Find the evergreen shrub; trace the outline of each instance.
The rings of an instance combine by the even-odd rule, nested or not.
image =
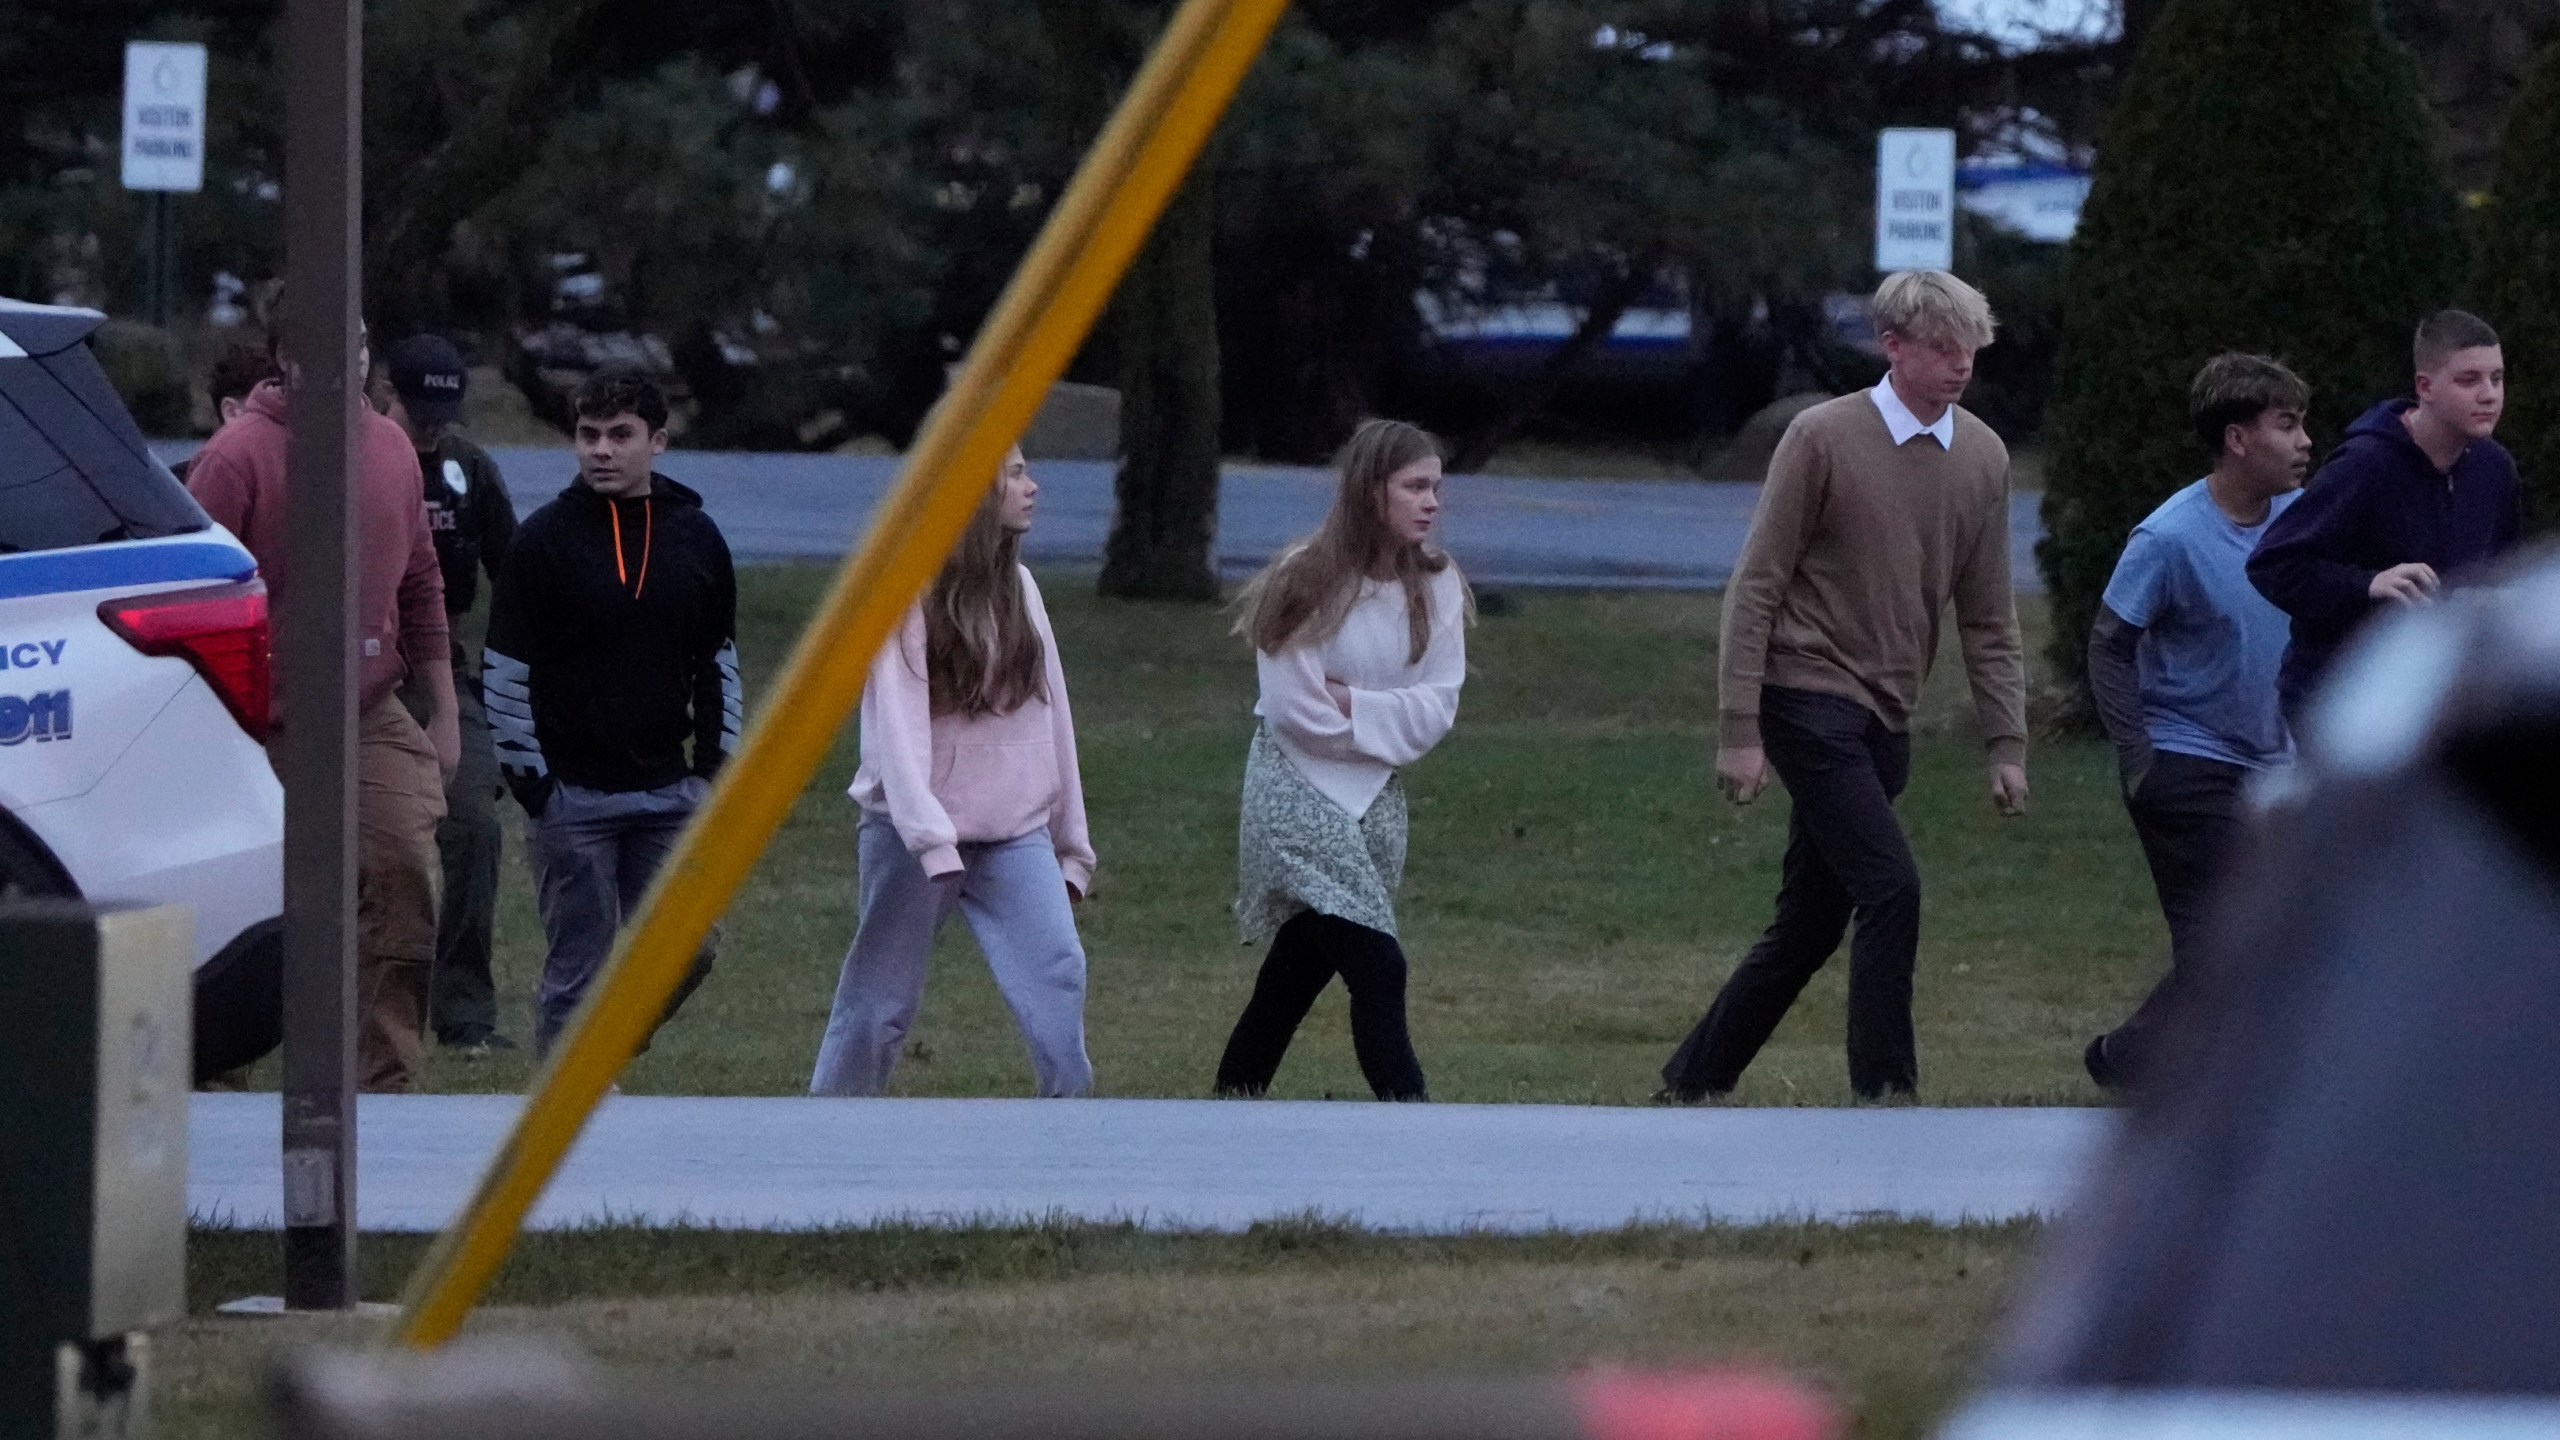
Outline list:
[[[179,344],[171,333],[137,321],[110,318],[91,334],[91,350],[143,434],[153,437],[183,437],[195,433],[193,391]]]
[[[2101,138],[2092,190],[2071,247],[2056,394],[2047,422],[2050,457],[2038,558],[2054,606],[2053,659],[2062,675],[2081,677],[2086,637],[2103,589],[2132,526],[2207,466],[2190,436],[2184,402],[2192,374],[2214,353],[2235,348],[2282,357],[2312,384],[2314,438],[2326,448],[2365,407],[2409,388],[2411,332],[2422,315],[2456,297],[2469,265],[2455,201],[2431,154],[2431,126],[2412,59],[2384,30],[2371,0],[2168,0],[2139,54]]]
[[[2483,234],[2481,265],[2473,288],[2482,314],[2500,333],[2511,377],[2507,411],[2499,436],[2516,454],[2538,529],[2560,525],[2560,43],[2545,49],[2509,114]]]

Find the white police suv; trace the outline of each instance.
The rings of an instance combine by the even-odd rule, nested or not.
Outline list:
[[[0,892],[186,906],[195,926],[198,1078],[248,1062],[273,1046],[279,1022],[282,792],[261,745],[269,712],[270,652],[266,596],[249,552],[208,518],[149,449],[85,342],[104,317],[93,311],[0,301]]]

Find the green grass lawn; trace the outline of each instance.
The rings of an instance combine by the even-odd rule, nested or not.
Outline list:
[[[1400,912],[1413,967],[1412,1026],[1436,1099],[1637,1103],[1659,1086],[1656,1070],[1768,917],[1787,805],[1780,792],[1748,811],[1727,807],[1709,787],[1716,598],[1708,594],[1517,592],[1471,636],[1471,677],[1455,733],[1407,777],[1414,804],[1412,859]],[[1044,577],[1074,698],[1102,879],[1081,917],[1091,961],[1090,1043],[1104,1095],[1205,1096],[1223,1036],[1249,991],[1258,954],[1239,947],[1229,915],[1236,801],[1253,691],[1250,657],[1212,609],[1095,600],[1088,576]],[[2038,744],[2034,815],[2014,822],[1993,814],[1951,654],[1924,709],[1913,783],[1904,805],[1928,889],[1916,1006],[1924,1099],[1945,1104],[2094,1103],[2077,1058],[2086,1037],[2118,1020],[2152,981],[2166,942],[2103,747],[2079,740]],[[725,921],[721,969],[624,1079],[632,1092],[789,1094],[803,1086],[854,917],[853,811],[842,793],[857,762],[851,726]],[[946,934],[897,1090],[920,1095],[1027,1095],[1029,1067],[964,928]],[[1841,962],[1819,977],[1745,1080],[1738,1098],[1756,1104],[1845,1104]],[[753,566],[741,571],[741,639],[751,703],[771,681],[829,573],[817,566]],[[540,942],[509,803],[510,840],[497,955],[505,1028],[526,1035]],[[1278,1096],[1363,1095],[1338,986],[1321,1002],[1279,1077]],[[426,1076],[433,1090],[518,1089],[530,1074],[521,1057],[467,1063],[439,1053]],[[2040,653],[2042,608],[2029,609],[2029,650]]]
[[[1313,1223],[1265,1225],[1240,1235],[1146,1233],[1126,1226],[1063,1225],[968,1231],[887,1228],[790,1235],[612,1230],[527,1236],[466,1335],[527,1337],[666,1384],[786,1375],[790,1382],[921,1387],[1166,1378],[1342,1380],[1431,1374],[1542,1375],[1589,1363],[1674,1367],[1746,1361],[1780,1368],[1837,1394],[1866,1440],[1917,1440],[1960,1395],[2037,1236],[2036,1226],[1644,1227],[1593,1236],[1402,1238]],[[276,1292],[278,1261],[274,1235],[200,1230],[189,1247],[191,1319],[158,1337],[159,1432],[205,1440],[264,1437],[258,1391],[284,1352],[303,1346],[369,1344],[375,1324],[350,1318],[233,1319],[204,1312],[233,1295]],[[422,1237],[375,1237],[363,1245],[367,1294],[387,1298],[424,1248]]]

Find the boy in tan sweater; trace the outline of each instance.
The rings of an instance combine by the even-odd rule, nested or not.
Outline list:
[[[1776,917],[1665,1068],[1663,1100],[1690,1104],[1729,1092],[1807,982],[1838,947],[1854,919],[1846,1044],[1852,1088],[1862,1100],[1913,1096],[1918,1078],[1910,1008],[1922,894],[1918,871],[1893,807],[1910,774],[1909,723],[1952,603],[1989,760],[1991,797],[2005,815],[2025,812],[2023,667],[2011,586],[2006,447],[1986,425],[1956,404],[1972,377],[1974,354],[1991,340],[1994,320],[1982,294],[1943,271],[1889,275],[1874,297],[1874,317],[1891,369],[1875,389],[1838,398],[1802,412],[1782,438],[1725,599],[1721,647],[1718,785],[1735,804],[1751,804],[1776,774],[1794,801]]]

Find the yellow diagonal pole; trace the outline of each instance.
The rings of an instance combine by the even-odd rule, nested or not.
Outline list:
[[[1285,10],[1287,0],[1186,0],[1147,59],[977,337],[966,360],[912,444],[900,474],[701,809],[684,832],[611,959],[541,1071],[525,1108],[464,1212],[438,1240],[412,1281],[395,1335],[400,1344],[431,1349],[453,1336],[510,1250],[524,1219],[604,1094],[655,1023],[706,936],[807,785],[859,698],[870,661],[956,542],[1001,462],[1079,346]]]

